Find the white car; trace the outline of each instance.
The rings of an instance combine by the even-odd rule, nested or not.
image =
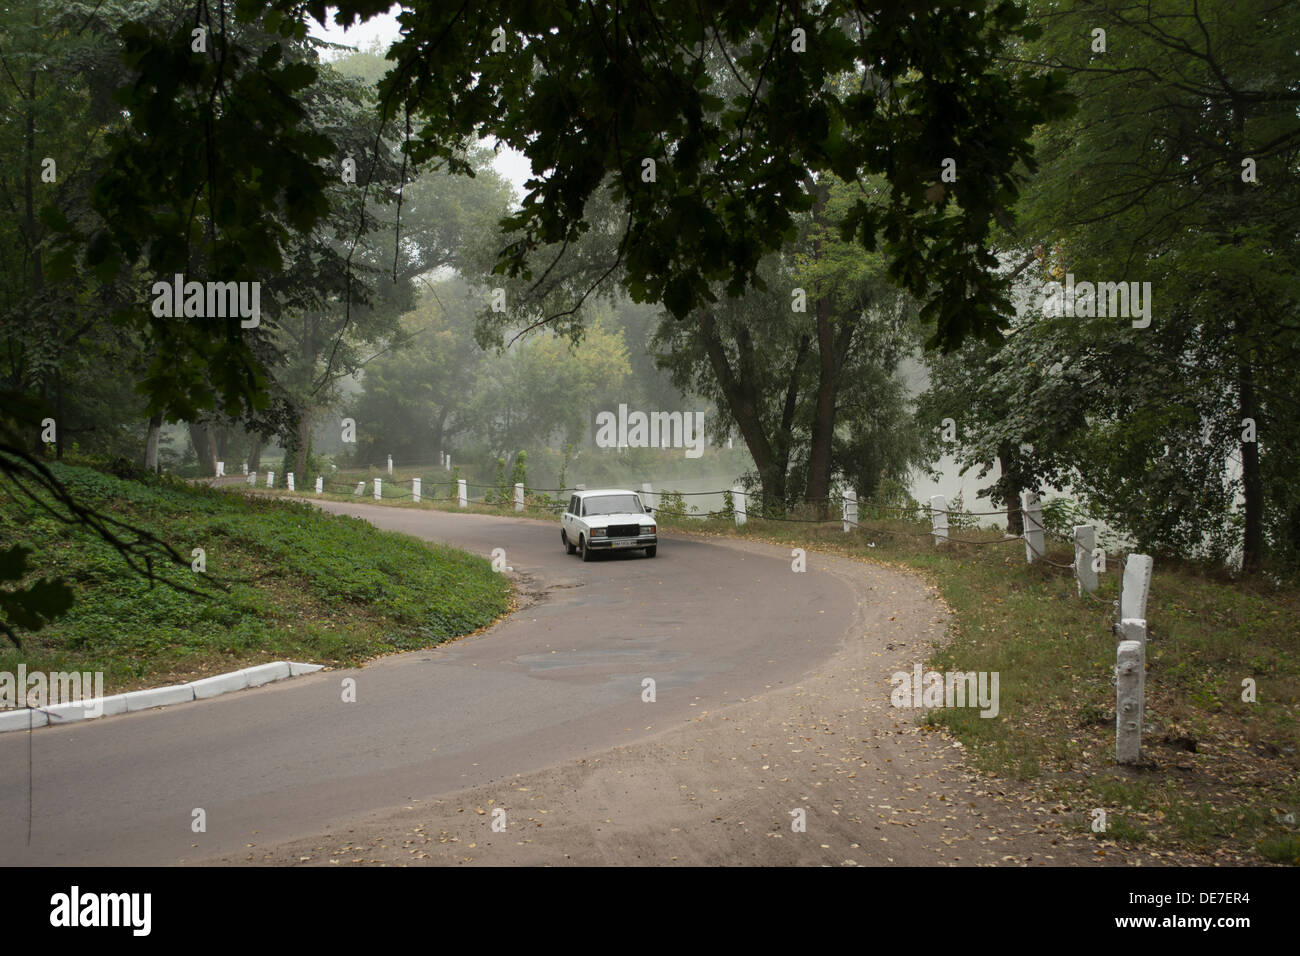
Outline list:
[[[593,552],[601,550],[643,549],[647,557],[655,557],[657,550],[657,527],[650,508],[645,507],[637,493],[623,488],[579,491],[572,495],[562,517],[562,541],[568,554],[580,552],[584,561],[590,561]]]

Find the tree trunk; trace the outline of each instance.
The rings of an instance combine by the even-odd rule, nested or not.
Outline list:
[[[307,458],[311,435],[311,413],[309,408],[301,408],[297,432],[297,445],[295,461],[295,467],[296,475],[299,481],[305,480],[307,473]]]
[[[260,458],[263,441],[262,437],[260,433],[254,433],[252,436],[252,442],[249,454],[249,472],[255,472],[260,470]]]
[[[1017,473],[1017,465],[1015,454],[1009,443],[1003,443],[998,445],[998,463],[1002,474],[996,486],[996,493],[1006,504],[1008,533],[1015,535],[1023,535],[1023,517],[1020,501],[1020,493],[1023,489],[1022,483]]]
[[[838,361],[835,338],[831,321],[831,302],[824,296],[818,298],[815,305],[818,349],[818,378],[814,416],[812,424],[805,500],[816,508],[819,516],[825,517],[830,505],[829,499],[832,467],[832,442],[835,428]]]
[[[214,436],[211,429],[207,425],[200,423],[188,423],[188,430],[197,455],[201,474],[207,477],[215,476],[216,449]]]
[[[158,469],[160,431],[163,423],[163,416],[161,412],[152,416],[149,420],[144,461],[144,466],[147,471],[156,473]]]
[[[1256,572],[1262,564],[1264,547],[1263,530],[1264,484],[1259,460],[1258,443],[1242,441],[1239,445],[1241,458],[1244,502],[1243,557],[1243,571]],[[1243,419],[1249,418],[1256,423],[1256,431],[1260,431],[1258,418],[1259,412],[1254,386],[1254,371],[1247,357],[1240,366],[1239,387],[1240,413]]]
[[[765,509],[776,503],[784,504],[786,472],[763,429],[758,401],[753,393],[753,383],[734,374],[717,330],[713,316],[706,310],[699,310],[696,321],[704,341],[706,353],[726,399],[729,410],[754,460],[760,478]],[[746,349],[753,349],[743,331],[738,337],[742,369],[745,363]]]

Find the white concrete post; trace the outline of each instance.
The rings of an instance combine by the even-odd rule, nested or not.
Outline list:
[[[646,507],[654,508],[655,504],[653,496],[652,483],[646,482],[641,485],[641,496],[643,505]]]
[[[293,472],[289,472],[286,476],[287,488],[290,492],[295,491],[295,476]]]
[[[577,484],[574,488],[578,491],[585,491],[586,489],[585,484]]]
[[[1144,711],[1144,688],[1145,648],[1141,642],[1130,640],[1120,641],[1117,649],[1116,686],[1117,703],[1116,712],[1116,762],[1120,764],[1135,764],[1140,761],[1142,724]]]
[[[256,473],[255,471],[248,474],[247,483],[251,486],[256,486]]]
[[[847,489],[843,495],[843,529],[846,534],[852,531],[858,525],[858,501],[856,493],[853,489]]]
[[[466,479],[459,479],[457,483],[458,487],[458,503],[461,508],[467,507],[468,501]]]
[[[524,511],[524,483],[515,483],[514,488],[514,511],[519,512]]]
[[[268,471],[266,481],[266,487],[271,489],[274,485],[274,471]]]
[[[451,458],[450,454],[446,454],[444,457],[445,470],[450,471],[452,466],[451,462]]]
[[[413,486],[413,500],[415,503],[419,503],[421,499],[421,478],[412,478]]]
[[[382,480],[379,478],[374,478],[373,495],[374,500],[379,501],[382,497]]]
[[[387,459],[387,474],[391,477],[393,473],[393,465],[392,456],[388,454]]]
[[[315,480],[315,494],[321,494],[323,490],[323,476],[318,475]]]
[[[248,465],[246,461],[242,463],[242,474],[247,475],[248,473]]]
[[[930,497],[930,504],[932,519],[932,536],[936,546],[949,541],[948,528],[948,514],[946,498],[940,495]]]
[[[217,461],[215,471],[215,477],[225,477],[224,468],[224,461]]]
[[[732,491],[735,516],[735,524],[742,525],[746,523],[747,519],[745,492],[739,488],[733,488]]]
[[[1033,563],[1036,559],[1045,555],[1045,539],[1040,497],[1035,491],[1022,491],[1021,498],[1023,532],[1026,548],[1026,558],[1028,563]]]
[[[364,489],[365,482],[360,480],[354,493],[354,497],[361,497],[363,493]]]
[[[1080,597],[1086,589],[1089,593],[1098,591],[1098,572],[1093,569],[1093,552],[1096,546],[1095,528],[1091,525],[1074,526],[1074,546],[1075,556],[1074,563],[1079,593]]]
[[[1123,576],[1120,600],[1120,617],[1121,621],[1127,618],[1145,620],[1148,596],[1153,564],[1153,560],[1150,556],[1138,554],[1130,554],[1127,558]]]

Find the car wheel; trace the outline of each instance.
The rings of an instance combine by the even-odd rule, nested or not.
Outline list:
[[[650,546],[645,549],[645,554],[647,558],[655,558],[657,551],[657,546]]]
[[[588,562],[592,560],[592,553],[585,536],[580,535],[578,547],[583,561]]]
[[[576,552],[576,548],[567,538],[566,532],[562,530],[561,537],[567,554],[571,555]]]

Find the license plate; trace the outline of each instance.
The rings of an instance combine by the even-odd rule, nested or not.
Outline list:
[[[612,546],[616,548],[622,548],[637,547],[639,542],[635,539],[613,539]]]

